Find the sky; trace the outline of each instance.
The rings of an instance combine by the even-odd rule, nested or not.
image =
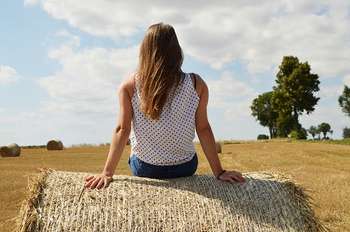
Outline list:
[[[350,125],[350,119],[342,112],[337,100],[345,84],[350,86],[350,1],[330,0],[311,0],[307,1],[271,0],[259,1],[255,0],[189,1],[163,1],[57,0],[5,0],[1,2],[0,17],[0,145],[15,143],[22,145],[39,145],[55,138],[60,139],[66,145],[89,143],[99,144],[109,142],[117,122],[119,110],[117,92],[120,83],[137,69],[139,46],[148,27],[152,24],[161,22],[170,24],[174,27],[184,54],[183,71],[199,73],[209,87],[208,117],[216,139],[256,139],[257,135],[263,133],[268,134],[268,129],[261,126],[251,115],[250,104],[257,95],[271,90],[274,85],[278,66],[286,55],[297,56],[301,62],[307,61],[311,66],[311,71],[319,75],[321,83],[319,94],[320,100],[313,113],[301,116],[301,123],[305,128],[325,122],[329,123],[334,131],[333,138],[341,138],[343,128]]]

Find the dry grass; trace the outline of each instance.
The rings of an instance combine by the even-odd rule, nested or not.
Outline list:
[[[238,170],[242,172],[266,170],[279,171],[293,176],[296,181],[311,191],[311,196],[316,205],[315,212],[322,222],[333,231],[350,231],[350,182],[350,146],[321,143],[275,142],[260,143],[223,144],[223,152],[220,156],[224,168]],[[18,214],[21,203],[25,198],[28,176],[34,172],[40,167],[51,168],[59,170],[86,172],[101,172],[109,147],[97,147],[95,148],[71,148],[61,151],[47,151],[43,149],[22,149],[22,157],[6,158],[0,158],[0,174],[2,178],[0,184],[0,231],[12,231],[15,219]],[[128,146],[117,168],[117,174],[123,174],[130,175],[131,173],[127,164],[128,155],[130,151]],[[198,174],[210,173],[210,169],[202,150],[197,146],[199,158]]]

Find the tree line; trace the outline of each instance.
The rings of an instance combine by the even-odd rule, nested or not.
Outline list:
[[[272,90],[259,95],[254,99],[251,105],[252,116],[263,126],[269,129],[270,138],[283,137],[291,137],[299,139],[307,139],[307,132],[315,139],[316,134],[320,140],[322,134],[324,139],[328,139],[327,134],[333,132],[330,125],[324,122],[317,126],[312,126],[308,129],[303,128],[299,121],[299,117],[304,114],[310,114],[314,111],[316,106],[320,99],[316,94],[319,90],[320,81],[318,75],[311,72],[311,68],[308,62],[300,62],[298,58],[294,56],[284,56],[278,70],[276,75],[275,86],[272,87]],[[350,117],[350,88],[345,85],[342,95],[338,99],[339,104],[343,112]],[[344,128],[343,133],[343,137],[350,137],[350,128]]]

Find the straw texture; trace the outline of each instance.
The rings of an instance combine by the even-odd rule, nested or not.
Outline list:
[[[159,232],[184,231],[194,232],[199,231],[322,231],[328,231],[328,229],[321,225],[312,211],[310,197],[305,194],[305,190],[281,174],[268,172],[256,172],[242,173],[247,182],[242,184],[217,181],[212,175],[197,175],[173,179],[153,179],[133,176],[115,175],[113,181],[108,188],[99,190],[86,190],[79,201],[79,196],[83,186],[83,178],[89,173],[79,173],[56,171],[51,170],[43,172],[34,182],[30,199],[23,205],[19,221],[19,231],[140,231],[144,232],[155,231]]]

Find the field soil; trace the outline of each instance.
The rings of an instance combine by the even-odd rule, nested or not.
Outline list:
[[[270,142],[237,142],[223,145],[223,153],[219,154],[223,167],[228,170],[236,170],[241,172],[260,171],[275,171],[284,172],[308,190],[314,204],[315,215],[327,226],[333,231],[350,231],[350,146],[336,144],[278,141]],[[58,170],[99,173],[102,169],[109,149],[106,145],[97,147],[83,147],[67,148],[62,151],[48,151],[44,149],[22,149],[21,157],[5,158],[0,158],[0,232],[13,231],[15,218],[18,214],[20,206],[27,193],[28,177],[38,172],[38,168],[50,168]],[[199,143],[196,147],[199,157],[197,174],[211,173],[209,165]],[[131,147],[127,146],[114,174],[122,174],[131,175],[127,162]]]

